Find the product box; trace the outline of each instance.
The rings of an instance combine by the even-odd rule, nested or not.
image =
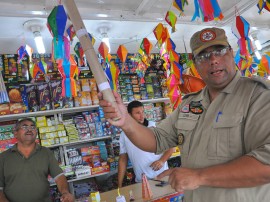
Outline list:
[[[3,57],[3,68],[4,66],[3,77],[4,81],[9,82],[7,83],[17,82],[18,80],[18,72],[17,59],[17,55],[15,54],[4,54]]]
[[[10,114],[15,114],[24,113],[24,108],[25,108],[23,104],[21,103],[10,103]]]
[[[24,56],[21,60],[20,63],[17,64],[18,70],[18,82],[21,83],[29,82],[30,81],[29,70],[29,58],[28,56]]]
[[[20,88],[21,87],[17,86],[13,85],[15,86],[8,86],[8,89],[7,89],[10,102],[11,103],[22,103],[22,99],[21,95]]]
[[[51,100],[50,90],[49,83],[42,83],[37,85],[37,95],[39,103],[40,109],[40,111],[49,110],[51,110],[52,109]]]
[[[54,80],[56,81],[51,81],[50,84],[52,97],[52,101],[54,106],[54,109],[60,109],[64,107],[64,97],[62,95],[62,81],[60,80]]]
[[[9,104],[0,104],[0,116],[3,115],[11,114],[10,113],[10,109]]]

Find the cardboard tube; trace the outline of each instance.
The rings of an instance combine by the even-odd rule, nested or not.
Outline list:
[[[118,105],[117,107],[116,101],[111,89],[104,72],[100,63],[99,63],[97,55],[94,49],[91,41],[85,28],[84,24],[80,15],[77,7],[74,1],[75,0],[64,0],[64,5],[69,17],[73,24],[73,26],[76,32],[76,34],[80,42],[86,57],[86,59],[89,64],[95,78],[97,82],[99,89],[102,93],[105,100],[109,101],[116,110],[118,110]]]

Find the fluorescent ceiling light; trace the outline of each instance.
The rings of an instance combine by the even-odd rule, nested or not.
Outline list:
[[[45,53],[45,49],[42,37],[39,31],[35,31],[37,32],[34,32],[34,38],[36,45],[37,50],[39,54],[43,54]]]
[[[106,14],[97,14],[97,17],[100,17],[105,18],[109,16]]]
[[[255,52],[255,54],[258,60],[261,60],[262,56],[261,58],[261,55],[257,49]]]
[[[110,45],[109,38],[107,34],[105,33],[103,33],[102,36],[102,42],[104,42],[107,46],[109,50],[109,54],[111,50]]]
[[[257,49],[257,50],[261,50],[262,48],[260,41],[257,39],[255,41],[255,45]]]

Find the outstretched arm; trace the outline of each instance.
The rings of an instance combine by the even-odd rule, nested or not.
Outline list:
[[[155,171],[160,170],[163,166],[166,161],[170,158],[174,150],[174,148],[170,148],[172,149],[169,149],[163,153],[163,154],[159,160],[153,162],[150,166]]]
[[[105,100],[103,100],[102,93],[98,95],[100,100],[99,104],[103,109],[105,118],[113,125],[120,127],[131,141],[133,143],[142,150],[155,153],[156,151],[156,141],[154,133],[148,128],[140,124],[131,117],[128,113],[126,107],[120,97],[115,91],[114,94],[115,98],[119,109],[119,111],[116,111],[114,107],[108,102]],[[114,119],[119,118],[116,120]]]
[[[262,163],[253,157],[249,156],[243,156],[238,159],[232,161],[228,163],[209,167],[200,169],[179,168],[175,168],[167,170],[160,174],[157,178],[160,179],[165,176],[169,176],[169,182],[173,188],[177,191],[188,190],[193,190],[201,186],[207,186],[225,188],[241,188],[252,187],[270,183],[270,166]]]
[[[126,171],[127,164],[128,160],[128,156],[125,152],[124,154],[120,154],[118,162],[118,187],[121,188],[122,186],[123,181]]]

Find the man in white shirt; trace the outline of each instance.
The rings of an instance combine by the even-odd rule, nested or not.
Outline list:
[[[129,158],[132,164],[135,175],[136,176],[135,181],[137,182],[141,182],[141,176],[144,172],[148,179],[152,179],[165,170],[169,169],[168,168],[167,160],[169,159],[173,152],[173,147],[162,154],[157,155],[153,153],[143,151],[134,145],[127,137],[123,131],[120,136],[120,154],[118,164],[118,187],[122,187],[123,180],[126,172],[127,163]],[[133,101],[128,104],[127,110],[130,114],[137,122],[142,124],[148,127],[155,127],[155,122],[149,121],[145,118],[143,104],[138,101]]]

